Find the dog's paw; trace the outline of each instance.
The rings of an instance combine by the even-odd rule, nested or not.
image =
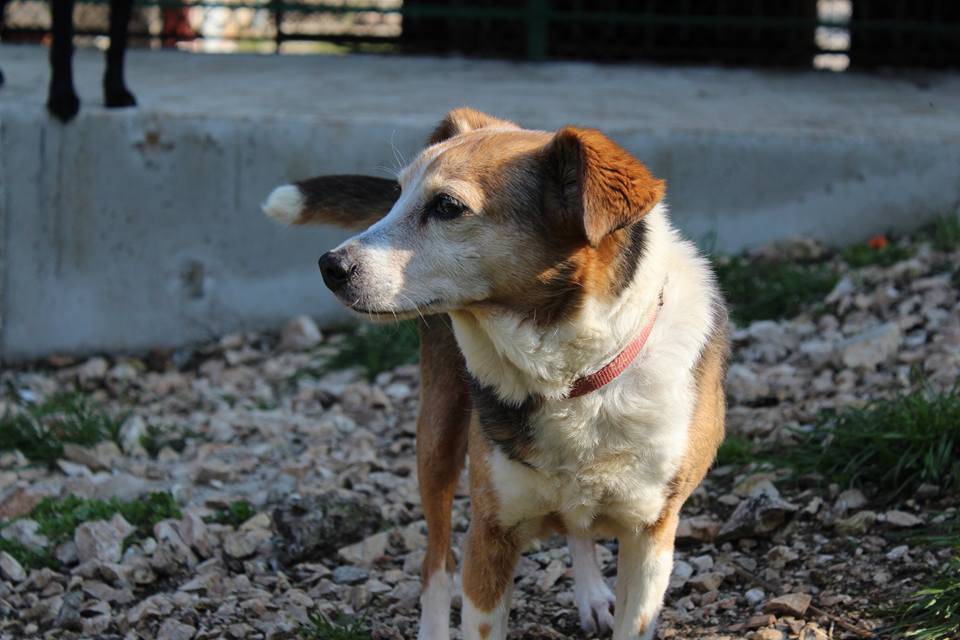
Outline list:
[[[614,625],[614,615],[615,595],[606,583],[602,579],[585,586],[581,589],[575,588],[575,595],[582,629],[589,633],[604,632],[612,630]]]
[[[76,116],[80,108],[80,100],[73,88],[69,87],[70,88],[58,89],[51,88],[48,98],[46,106],[49,113],[64,123],[68,122]]]
[[[119,108],[136,106],[137,103],[135,97],[123,84],[115,87],[104,87],[104,103],[107,108]]]

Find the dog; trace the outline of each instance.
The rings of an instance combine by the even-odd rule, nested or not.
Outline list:
[[[49,113],[65,123],[73,119],[80,110],[80,100],[75,89],[72,72],[73,42],[73,20],[74,0],[50,0],[52,19],[52,42],[50,50],[51,75],[46,106]],[[124,75],[124,61],[133,0],[110,0],[109,37],[110,43],[106,53],[106,67],[103,81],[104,103],[109,108],[136,106],[136,99],[127,87]],[[0,27],[2,24],[6,0],[0,0]],[[0,73],[0,86],[3,82],[3,77]]]
[[[428,547],[422,570],[420,640],[449,639],[449,614],[454,560],[451,550],[451,504],[467,452],[472,516],[462,558],[462,632],[466,640],[506,639],[515,564],[524,547],[535,538],[557,532],[568,536],[580,622],[585,631],[611,630],[616,640],[652,637],[669,580],[679,510],[710,468],[724,433],[724,375],[729,342],[725,305],[706,260],[671,227],[664,202],[665,184],[625,150],[597,130],[567,126],[555,132],[533,131],[465,107],[448,113],[430,137],[428,146],[393,180],[361,176],[326,176],[276,188],[263,205],[268,216],[286,224],[328,223],[364,231],[319,257],[322,280],[341,302],[360,315],[377,320],[418,318],[421,341],[421,405],[417,428],[417,459],[421,498],[428,529]],[[597,567],[594,538],[617,537],[619,549],[615,595]]]

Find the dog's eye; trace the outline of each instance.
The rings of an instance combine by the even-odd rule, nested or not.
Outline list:
[[[426,210],[428,217],[444,220],[450,220],[458,217],[467,211],[468,207],[456,198],[444,193],[435,197],[428,206]]]

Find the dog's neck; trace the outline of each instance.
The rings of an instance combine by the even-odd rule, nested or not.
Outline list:
[[[500,308],[474,308],[450,313],[455,334],[470,374],[480,383],[493,389],[505,402],[519,404],[532,394],[549,400],[565,398],[576,380],[601,368],[613,359],[642,331],[651,311],[658,305],[666,278],[666,254],[670,249],[674,235],[661,206],[646,216],[648,239],[645,254],[638,265],[630,284],[619,296],[612,300],[586,299],[582,307],[570,318],[549,326],[542,326],[514,312]]]

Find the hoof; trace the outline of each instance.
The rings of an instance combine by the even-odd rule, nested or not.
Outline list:
[[[119,108],[136,106],[136,100],[133,94],[123,86],[116,89],[104,89],[104,101],[107,108]]]
[[[73,90],[67,91],[55,91],[50,94],[46,105],[49,113],[64,123],[68,122],[76,116],[80,108],[80,102],[79,98]]]

